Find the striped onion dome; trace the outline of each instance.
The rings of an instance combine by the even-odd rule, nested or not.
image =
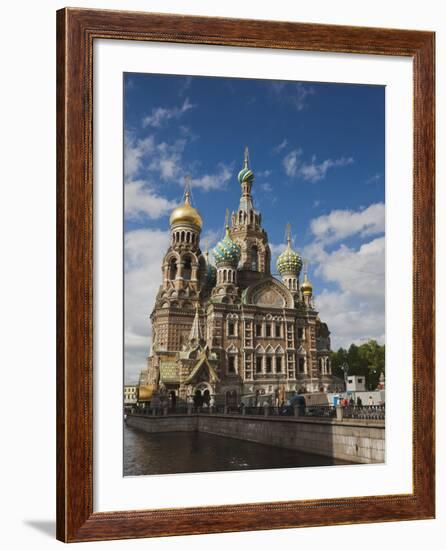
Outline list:
[[[244,181],[248,181],[251,185],[254,179],[254,173],[250,170],[249,165],[249,154],[248,147],[245,148],[244,160],[244,164],[242,169],[239,173],[238,176],[238,180],[241,185]]]
[[[282,276],[289,274],[299,276],[303,263],[300,255],[292,249],[289,241],[287,247],[283,253],[278,257],[276,265],[279,272]]]
[[[238,264],[241,256],[241,250],[239,246],[231,239],[229,232],[229,228],[227,225],[225,235],[223,239],[217,244],[213,250],[213,254],[215,261],[217,267],[222,264],[227,263],[231,265],[235,268]]]
[[[248,181],[252,183],[254,179],[254,174],[248,167],[244,167],[239,173],[238,176],[238,180],[241,185],[243,181]]]

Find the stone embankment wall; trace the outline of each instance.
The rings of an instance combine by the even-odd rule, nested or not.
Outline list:
[[[199,431],[207,433],[312,453],[358,463],[380,463],[385,461],[385,426],[383,421],[373,421],[344,419],[340,421],[336,420],[277,417],[253,417],[238,415],[200,415],[193,414],[152,417],[129,415],[126,420],[128,425],[151,433],[181,431]]]

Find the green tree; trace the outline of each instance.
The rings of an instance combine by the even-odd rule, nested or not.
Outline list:
[[[361,375],[365,377],[366,383],[368,389],[374,389],[377,387],[381,373],[385,371],[385,346],[378,344],[376,340],[371,340],[359,346],[351,344],[347,352],[344,348],[339,348],[338,351],[333,351],[331,355],[332,367],[333,374],[343,379],[344,377],[343,364],[348,365],[348,375]]]

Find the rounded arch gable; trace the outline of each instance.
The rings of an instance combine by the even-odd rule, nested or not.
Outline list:
[[[294,308],[294,300],[292,295],[286,287],[279,281],[273,278],[269,278],[253,285],[246,290],[245,297],[245,303],[262,306],[275,308]]]

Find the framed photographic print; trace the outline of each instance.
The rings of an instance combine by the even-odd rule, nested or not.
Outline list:
[[[66,542],[430,518],[434,515],[434,33],[427,32],[65,8],[57,13],[58,48],[57,133],[58,159],[58,348],[57,415],[58,451],[57,537]]]

